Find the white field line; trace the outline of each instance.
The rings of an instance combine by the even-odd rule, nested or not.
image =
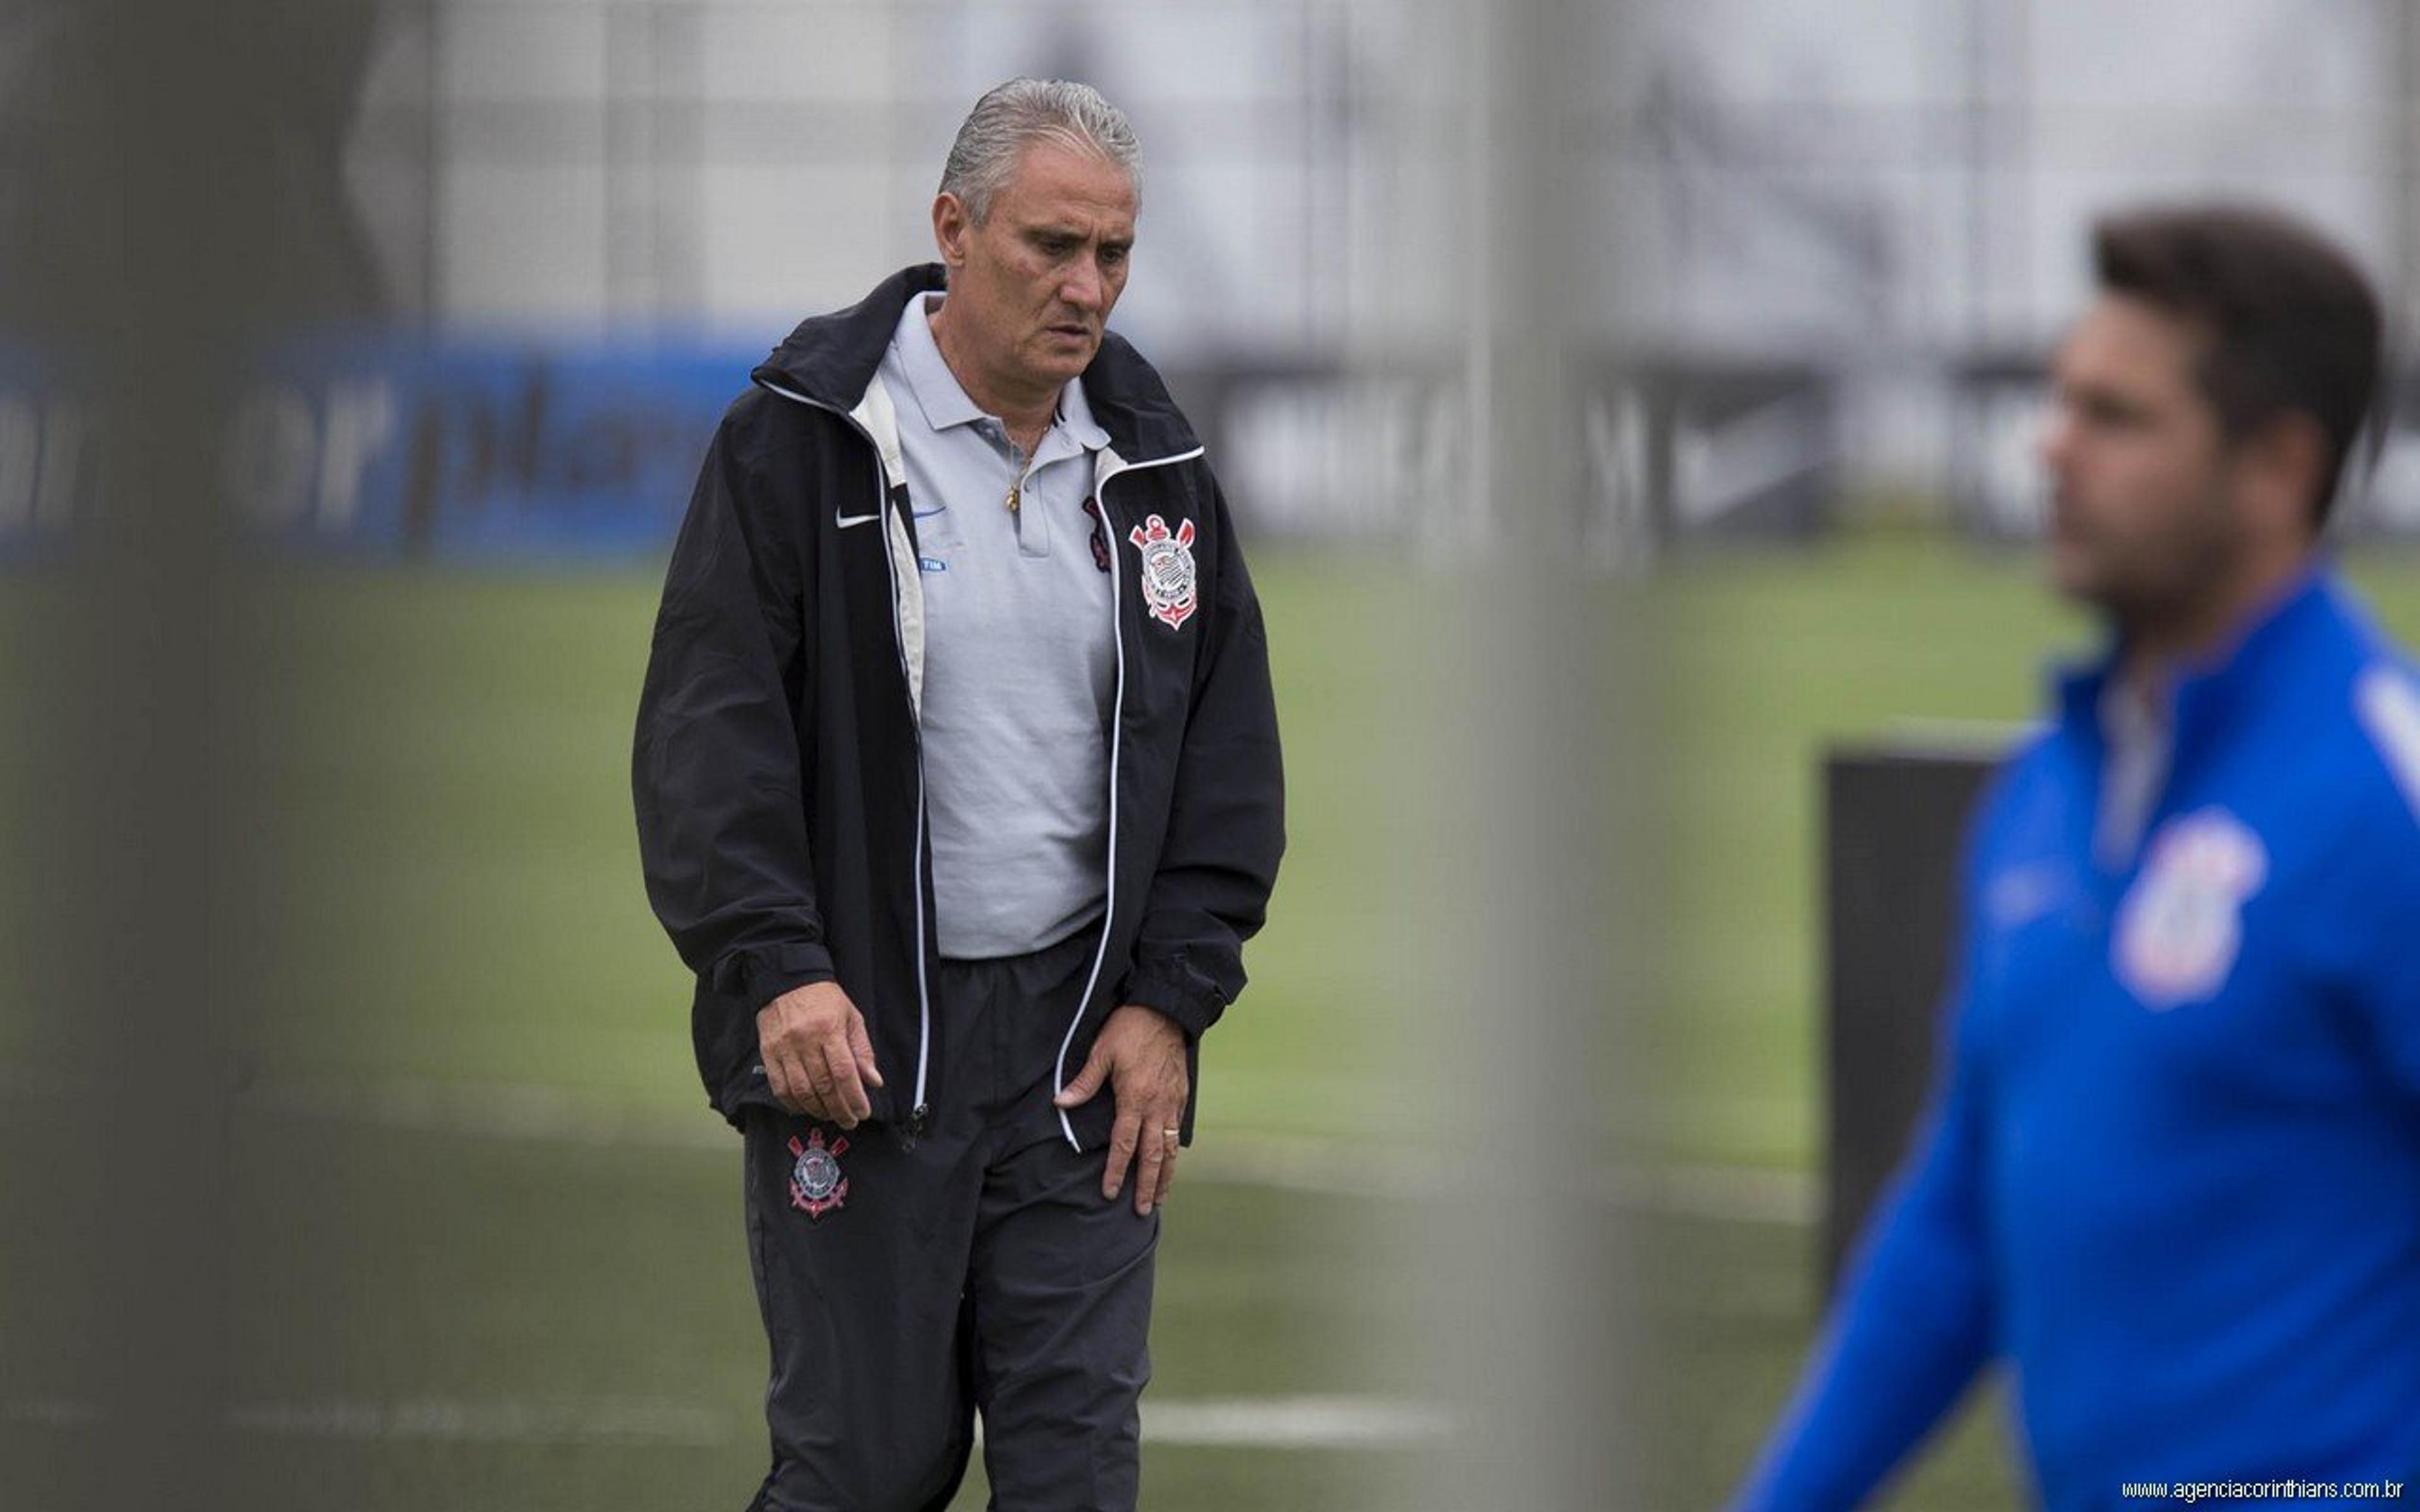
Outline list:
[[[1432,1442],[1452,1431],[1451,1417],[1441,1408],[1404,1400],[1363,1396],[1300,1396],[1178,1399],[1142,1404],[1142,1439],[1151,1443],[1202,1447],[1392,1448]]]
[[[227,1412],[226,1427],[247,1435],[362,1443],[451,1443],[527,1446],[643,1446],[712,1448],[726,1446],[757,1431],[724,1413],[674,1401],[614,1397],[463,1400],[430,1398],[397,1402],[334,1401],[245,1404]],[[1147,1400],[1141,1410],[1143,1440],[1158,1445],[1222,1448],[1387,1449],[1429,1443],[1452,1430],[1451,1418],[1440,1409],[1399,1399],[1347,1395]],[[93,1405],[58,1401],[16,1401],[0,1408],[0,1420],[54,1429],[101,1425],[106,1415]]]
[[[387,1080],[373,1082],[306,1082],[265,1084],[238,1097],[236,1106],[270,1116],[360,1124],[426,1134],[619,1149],[690,1149],[731,1155],[739,1149],[736,1133],[705,1108],[687,1115],[611,1108],[599,1100],[550,1085]]]
[[[22,1426],[60,1430],[95,1427],[102,1421],[104,1414],[94,1404],[55,1398],[10,1400],[0,1406],[0,1420]]]
[[[737,1153],[737,1136],[712,1114],[613,1109],[598,1100],[550,1085],[388,1080],[364,1083],[322,1082],[258,1085],[233,1100],[238,1112],[274,1118],[319,1119],[429,1134],[606,1148]],[[1309,1137],[1210,1134],[1185,1152],[1179,1181],[1274,1189],[1315,1196],[1421,1201],[1487,1180],[1484,1163],[1455,1158],[1426,1143],[1375,1144]],[[1584,1195],[1609,1205],[1711,1220],[1801,1227],[1821,1221],[1821,1184],[1809,1174],[1746,1167],[1698,1166],[1655,1169],[1606,1168],[1590,1178]],[[15,1095],[26,1088],[0,1081],[0,1089]]]
[[[1390,1449],[1433,1443],[1452,1430],[1452,1418],[1440,1409],[1401,1399],[1342,1396],[1309,1396],[1145,1400],[1140,1409],[1142,1441],[1161,1446],[1249,1449]],[[982,1442],[984,1428],[978,1420],[975,1440]]]
[[[676,1402],[630,1398],[453,1400],[434,1398],[391,1403],[339,1401],[240,1406],[227,1413],[227,1427],[243,1433],[354,1443],[439,1443],[515,1445],[603,1445],[718,1447],[732,1442],[732,1426],[725,1414]]]

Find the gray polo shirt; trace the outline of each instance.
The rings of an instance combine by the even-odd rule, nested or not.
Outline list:
[[[1001,422],[979,409],[948,368],[926,320],[940,296],[910,300],[878,372],[895,409],[921,560],[926,620],[921,727],[940,954],[975,960],[1029,952],[1055,943],[1100,918],[1106,901],[1108,739],[1116,668],[1110,584],[1093,547],[1092,492],[1094,455],[1109,439],[1093,420],[1078,381],[1064,385],[1056,416],[1030,461],[1016,451]]]

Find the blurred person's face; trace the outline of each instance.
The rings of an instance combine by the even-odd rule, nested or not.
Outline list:
[[[1102,157],[1045,142],[1027,148],[1008,183],[993,197],[986,220],[976,224],[954,194],[939,195],[934,208],[934,232],[950,275],[944,310],[959,348],[950,354],[972,364],[981,384],[1018,396],[1055,391],[1088,367],[1101,342],[1107,318],[1124,288],[1134,237],[1138,197],[1126,170]]]
[[[2198,387],[2194,369],[2203,339],[2191,326],[2139,300],[2107,294],[2078,322],[2060,347],[2053,364],[2053,411],[2040,449],[2049,480],[2048,571],[2058,591],[2133,621],[2173,618],[2235,574],[2246,532],[2240,470],[2215,408]]]

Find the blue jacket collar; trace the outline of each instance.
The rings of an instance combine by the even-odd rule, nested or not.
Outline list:
[[[2221,653],[2184,669],[2165,689],[2177,758],[2199,748],[2262,699],[2279,675],[2290,676],[2301,648],[2348,617],[2332,564],[2322,554],[2313,560]],[[2055,703],[2062,733],[2097,750],[2103,741],[2100,721],[2102,697],[2123,654],[2123,642],[2115,639],[2090,662],[2060,668],[2053,674]]]

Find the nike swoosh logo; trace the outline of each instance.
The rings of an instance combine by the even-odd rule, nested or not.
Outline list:
[[[835,523],[840,528],[845,529],[876,521],[881,517],[877,512],[860,516],[836,515]]]

